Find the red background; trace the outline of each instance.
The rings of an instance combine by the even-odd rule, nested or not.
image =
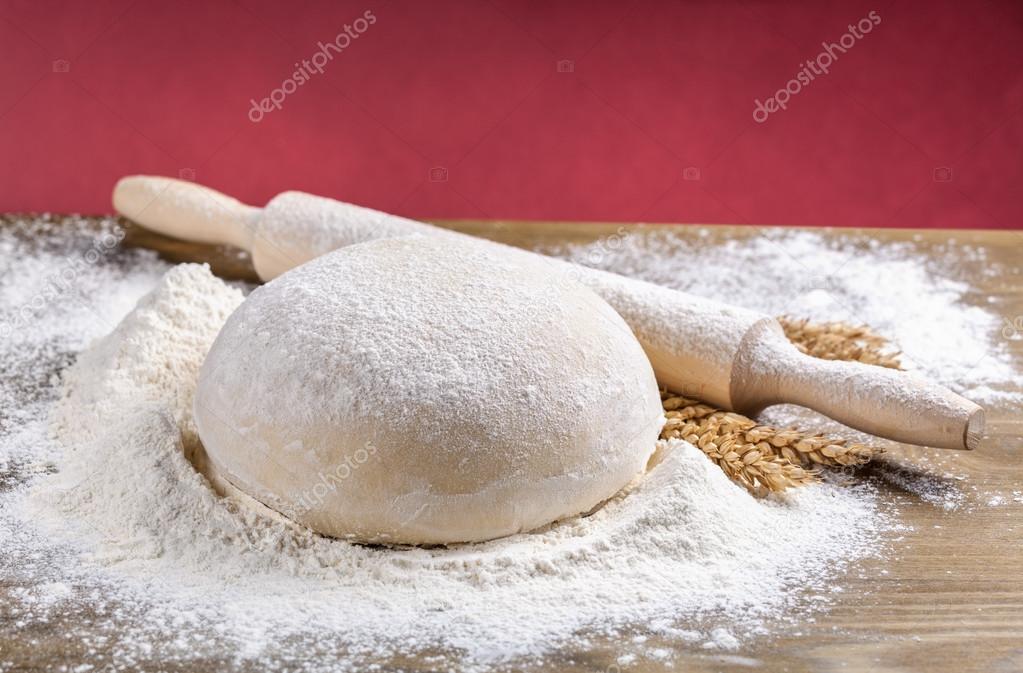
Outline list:
[[[113,182],[124,173],[187,175],[259,205],[288,187],[307,190],[411,216],[936,227],[1019,227],[1023,218],[1023,2],[1010,2],[540,2],[381,1],[290,3],[255,0],[161,3],[102,0],[83,2],[12,0],[0,5],[0,149],[0,210],[105,212]],[[249,100],[267,97],[295,68],[367,9],[377,17],[377,23],[259,124],[248,121]],[[870,10],[877,10],[882,22],[763,125],[753,122],[753,100],[767,98]],[[447,181],[429,180],[434,167],[447,169]],[[560,60],[573,61],[572,72],[557,72]]]

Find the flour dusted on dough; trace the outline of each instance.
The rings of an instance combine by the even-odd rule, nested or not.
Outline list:
[[[588,511],[620,490],[643,471],[664,421],[657,383],[648,359],[627,324],[605,301],[578,283],[551,274],[545,264],[509,259],[502,251],[456,241],[404,238],[377,240],[338,250],[289,272],[253,292],[227,322],[202,366],[195,401],[195,418],[207,453],[221,475],[254,498],[325,535],[392,544],[440,544],[491,539],[530,530]]]
[[[29,649],[6,651],[15,668],[33,666],[34,643],[60,633],[67,670],[134,670],[356,671],[409,668],[472,671],[566,665],[610,671],[662,670],[683,650],[709,655],[738,646],[736,662],[752,662],[749,647],[766,633],[797,630],[808,616],[803,606],[841,601],[841,573],[874,579],[879,568],[855,563],[878,550],[878,535],[892,527],[869,488],[805,487],[784,500],[754,502],[689,445],[677,444],[680,461],[659,466],[677,488],[634,493],[590,517],[567,521],[545,532],[451,550],[386,552],[318,538],[214,494],[182,455],[181,437],[191,413],[170,394],[135,408],[136,389],[147,379],[185,390],[192,385],[165,351],[181,336],[220,329],[202,312],[186,311],[205,295],[227,315],[238,300],[234,292],[199,267],[178,267],[190,280],[171,301],[163,286],[153,296],[154,318],[118,332],[116,347],[139,376],[123,377],[103,358],[64,374],[68,390],[102,389],[129,405],[102,428],[92,420],[93,405],[65,411],[67,419],[101,431],[96,442],[85,441],[69,426],[64,451],[47,441],[45,419],[68,359],[88,360],[88,342],[109,333],[168,267],[153,254],[135,250],[75,268],[74,283],[34,312],[28,325],[0,343],[0,580],[7,587],[0,630]],[[994,267],[985,250],[951,243],[930,270],[923,255],[907,244],[834,244],[806,231],[709,245],[711,230],[686,230],[571,251],[574,258],[666,285],[779,313],[865,322],[897,340],[913,359],[968,391],[1009,412],[1020,403],[1018,359],[1011,359],[998,305],[975,305],[961,265],[965,256],[980,274]],[[95,221],[40,216],[14,219],[0,229],[0,330],[95,243]],[[963,451],[902,454],[895,481],[937,506],[971,512],[1023,497],[1018,490],[992,493],[963,481]],[[824,430],[825,419],[786,408],[787,423]],[[706,236],[700,246],[679,245],[684,231]],[[614,507],[638,498],[631,523]]]
[[[158,643],[161,661],[190,662],[204,647],[190,633],[216,634],[217,649],[245,665],[272,668],[289,661],[302,669],[357,670],[424,652],[433,668],[473,670],[520,667],[560,648],[585,648],[589,638],[638,630],[659,645],[617,636],[611,663],[663,658],[666,647],[705,642],[710,647],[735,647],[737,642],[720,634],[754,634],[792,613],[794,588],[823,602],[831,598],[829,583],[837,569],[875,549],[877,535],[887,524],[869,490],[820,486],[803,488],[786,499],[758,501],[730,481],[700,451],[683,442],[661,443],[655,466],[628,494],[617,497],[589,517],[576,517],[539,532],[449,549],[383,549],[328,539],[216,495],[184,456],[192,421],[188,397],[205,350],[240,296],[199,266],[176,267],[114,333],[96,343],[66,375],[57,428],[68,448],[56,473],[37,482],[25,519],[45,524],[49,539],[84,545],[89,557],[76,565],[111,578],[105,590],[127,604],[154,604],[131,622],[132,638],[118,659],[130,662]],[[91,437],[81,437],[74,427],[91,427]],[[112,414],[106,400],[115,400],[122,413]],[[103,413],[102,425],[89,420]]]

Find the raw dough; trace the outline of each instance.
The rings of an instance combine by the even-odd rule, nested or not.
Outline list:
[[[279,512],[325,535],[392,544],[438,544],[485,540],[529,530],[593,509],[643,471],[664,420],[652,367],[626,324],[604,300],[544,262],[511,261],[485,246],[415,237],[372,241],[339,250],[290,271],[252,293],[225,324],[201,368],[194,408],[199,433],[215,469],[236,486]]]

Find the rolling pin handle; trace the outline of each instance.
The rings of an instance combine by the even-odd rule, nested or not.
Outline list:
[[[801,353],[785,337],[780,327],[775,323],[750,333],[737,359],[737,371],[733,376],[733,403],[739,411],[755,412],[770,404],[792,403],[812,409],[846,425],[874,435],[906,443],[939,448],[972,450],[977,447],[984,434],[984,412],[982,408],[942,386],[909,372],[851,361],[825,360]]]
[[[113,191],[113,202],[115,210],[125,217],[149,229],[171,237],[202,243],[233,245],[251,253],[259,222],[261,210],[243,203],[234,198],[198,184],[160,176],[145,176],[137,175],[123,178],[117,182]]]

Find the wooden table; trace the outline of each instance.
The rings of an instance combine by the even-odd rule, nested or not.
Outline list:
[[[892,558],[863,562],[839,581],[844,591],[832,607],[809,622],[780,627],[781,634],[743,647],[740,657],[709,653],[666,642],[659,644],[678,653],[673,665],[644,663],[617,668],[615,643],[609,641],[583,652],[566,652],[552,659],[552,668],[564,671],[748,671],[902,671],[953,672],[972,670],[998,673],[1023,672],[1023,502],[1010,498],[1004,506],[964,508],[949,512],[891,486],[882,487],[884,498],[898,504],[901,520],[913,528],[897,546]],[[985,247],[990,261],[1003,263],[1008,269],[996,275],[967,277],[979,298],[993,297],[985,306],[1013,319],[1023,315],[1023,278],[1020,268],[1023,233],[983,231],[822,230],[827,237],[837,238],[867,234],[883,241],[914,241],[925,252],[953,240]],[[956,456],[956,471],[968,475],[970,485],[981,492],[1023,490],[1023,414],[1014,409],[993,409],[988,412],[988,436],[981,451]],[[615,232],[620,225],[504,222],[446,222],[444,226],[526,247],[567,241],[586,242]],[[216,273],[227,278],[254,278],[246,261],[217,249],[173,241],[131,226],[125,245],[155,248],[172,261],[208,261]],[[749,227],[712,227],[710,235],[698,240],[695,228],[676,228],[680,235],[693,241],[758,236],[763,230]],[[50,650],[45,642],[34,652],[33,662],[44,664],[70,663],[61,652]],[[896,456],[919,456],[928,450],[898,445],[890,452]],[[1023,348],[1014,341],[1016,366],[1023,369]]]

